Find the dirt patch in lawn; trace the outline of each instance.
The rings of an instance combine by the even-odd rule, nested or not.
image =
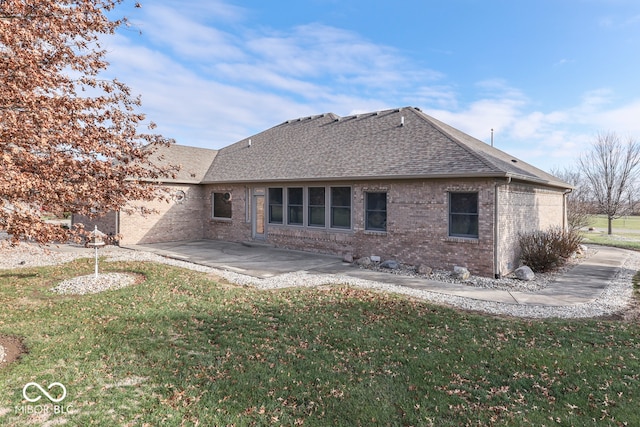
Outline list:
[[[9,364],[17,360],[20,356],[26,352],[26,347],[22,344],[21,340],[15,337],[0,335],[0,369]]]

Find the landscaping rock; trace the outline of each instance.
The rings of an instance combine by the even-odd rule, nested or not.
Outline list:
[[[527,266],[522,266],[517,269],[516,269],[514,273],[516,277],[517,278],[524,281],[530,281],[535,279],[535,275],[531,268]]]
[[[349,253],[346,253],[343,257],[343,262],[352,263],[353,263],[354,259],[353,258],[353,254]]]
[[[470,275],[470,274],[469,270],[465,267],[458,266],[454,266],[453,271],[453,275],[457,278],[461,280],[465,280],[469,279]]]
[[[371,259],[368,257],[364,257],[357,259],[355,263],[360,266],[367,267],[365,266],[370,266],[372,263]]]
[[[417,273],[423,275],[431,275],[433,271],[433,269],[425,264],[420,264],[417,269]]]
[[[400,268],[400,264],[397,261],[393,260],[386,260],[380,264],[380,267],[384,268],[391,269],[395,270]]]

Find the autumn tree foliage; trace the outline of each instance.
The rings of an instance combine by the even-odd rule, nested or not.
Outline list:
[[[72,212],[92,216],[122,208],[129,200],[150,200],[158,195],[154,183],[171,173],[149,164],[148,158],[157,145],[170,143],[160,136],[141,132],[146,119],[139,111],[140,101],[123,82],[101,78],[101,74],[109,67],[100,43],[127,20],[112,20],[107,16],[122,0],[0,0],[0,229],[10,234],[15,241],[30,239],[43,243],[68,239],[73,232],[42,222],[43,211],[53,214]]]

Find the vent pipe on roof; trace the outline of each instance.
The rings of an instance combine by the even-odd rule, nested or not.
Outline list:
[[[401,121],[400,125],[401,127],[405,125],[405,117],[403,116],[401,116]]]
[[[494,144],[494,130],[495,129],[491,128],[491,145],[493,148]]]
[[[250,138],[248,141],[248,147],[250,148],[252,145],[252,141]]]

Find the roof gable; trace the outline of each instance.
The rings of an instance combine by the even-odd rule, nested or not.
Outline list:
[[[203,182],[305,181],[312,180],[332,180],[466,177],[512,177],[562,187],[568,187],[549,174],[486,144],[411,107],[342,117],[331,113],[291,120],[219,150]]]
[[[214,160],[218,151],[210,149],[180,145],[175,144],[169,145],[160,145],[156,147],[154,152],[150,155],[149,160],[152,164],[161,167],[178,167],[175,178],[163,179],[161,180],[166,183],[201,183]]]

